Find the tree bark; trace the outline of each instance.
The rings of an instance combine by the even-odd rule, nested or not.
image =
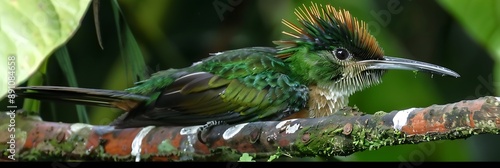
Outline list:
[[[297,157],[316,156],[332,156],[347,155],[366,150],[375,150],[384,146],[416,143],[448,139],[466,138],[478,134],[499,134],[500,122],[500,113],[499,108],[500,98],[487,96],[473,100],[466,100],[445,105],[434,105],[424,108],[413,108],[405,110],[388,112],[377,112],[372,115],[364,114],[353,108],[347,108],[328,117],[245,123],[234,125],[221,125],[213,127],[202,138],[206,143],[199,142],[197,135],[198,126],[184,127],[155,127],[151,126],[140,128],[116,129],[110,126],[96,126],[79,123],[72,124],[68,123],[46,122],[31,116],[26,116],[19,111],[15,113],[9,112],[0,114],[0,148],[4,150],[0,155],[0,161],[14,161],[70,160],[131,161],[238,161],[243,156],[250,156],[254,159],[275,158],[281,155]]]

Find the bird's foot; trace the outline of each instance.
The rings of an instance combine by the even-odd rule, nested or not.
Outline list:
[[[204,125],[198,128],[197,133],[198,140],[204,144],[206,143],[203,137],[203,136],[207,134],[210,129],[215,126],[222,125],[226,125],[228,124],[224,121],[209,121]]]

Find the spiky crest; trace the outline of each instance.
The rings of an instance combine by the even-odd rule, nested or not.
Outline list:
[[[343,9],[337,10],[332,5],[319,5],[313,2],[312,5],[307,8],[304,4],[302,8],[297,8],[294,12],[302,26],[300,27],[286,20],[282,20],[282,23],[294,31],[294,33],[283,31],[283,33],[296,39],[291,40],[275,41],[275,42],[280,50],[278,57],[285,59],[291,55],[296,47],[305,46],[310,47],[311,50],[325,50],[332,49],[336,47],[343,47],[347,49],[356,56],[361,59],[380,59],[384,55],[382,49],[374,37],[370,34],[366,23],[350,15],[349,11]]]

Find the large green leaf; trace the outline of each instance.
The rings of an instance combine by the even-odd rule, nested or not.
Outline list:
[[[14,77],[16,85],[25,81],[55,49],[67,41],[74,33],[79,26],[82,19],[91,1],[92,0],[0,0],[0,68],[0,97],[2,97],[7,93],[8,83],[12,84]],[[8,71],[9,67],[16,71]],[[10,85],[9,87],[15,87]]]
[[[475,0],[439,0],[440,4],[452,14],[469,34],[475,40],[488,51],[496,62],[495,67],[495,80],[500,80],[500,65],[499,67],[500,59],[500,1],[494,0],[483,0],[479,1]],[[495,88],[500,88],[500,86],[497,82]],[[498,89],[497,94],[500,94],[500,89]]]

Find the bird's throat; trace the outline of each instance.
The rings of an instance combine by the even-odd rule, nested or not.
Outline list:
[[[340,109],[345,107],[348,105],[348,101],[349,93],[339,92],[330,88],[326,88],[319,86],[314,85],[309,87],[309,96],[308,105],[309,117],[312,118],[323,117],[328,116]]]

